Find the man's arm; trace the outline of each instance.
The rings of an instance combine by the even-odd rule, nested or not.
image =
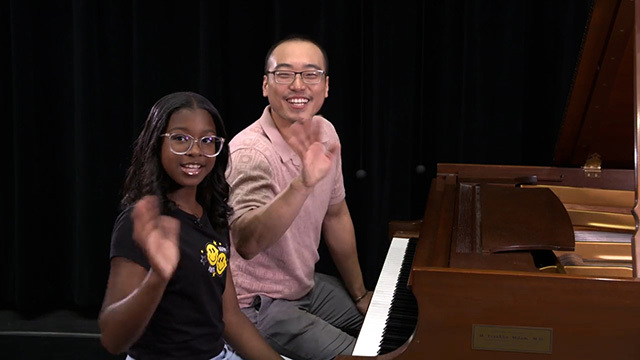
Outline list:
[[[271,202],[266,205],[250,210],[243,214],[231,224],[231,233],[237,252],[245,259],[251,259],[264,250],[279,240],[290,226],[298,214],[308,196],[314,188],[305,186],[298,176],[289,185],[286,189],[275,197]]]
[[[340,148],[339,144],[333,144],[326,148],[320,140],[319,122],[310,119],[303,123],[295,123],[289,127],[289,136],[285,139],[302,161],[302,168],[300,174],[280,193],[269,203],[248,211],[237,218],[231,225],[231,234],[237,251],[244,259],[251,259],[280,239],[294,221],[305,201],[317,183],[321,181],[331,169],[335,160],[339,156]],[[267,164],[256,161],[254,168],[249,171],[261,174],[257,177],[234,173],[232,169],[233,179],[229,182],[233,192],[243,191],[248,192],[252,190],[252,183],[257,181],[267,185],[270,181],[271,171]],[[243,162],[232,159],[239,167]]]
[[[368,308],[372,293],[367,290],[364,284],[362,274],[359,263],[356,245],[354,228],[347,205],[345,200],[330,206],[323,222],[323,231],[324,239],[337,268],[340,273],[347,290],[356,303],[357,308],[364,314]]]

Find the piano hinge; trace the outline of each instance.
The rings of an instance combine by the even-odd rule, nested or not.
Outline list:
[[[582,168],[584,172],[585,177],[590,178],[601,178],[601,156],[597,153],[592,153],[587,159],[584,166]]]

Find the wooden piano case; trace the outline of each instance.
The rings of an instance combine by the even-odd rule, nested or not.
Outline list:
[[[636,232],[638,221],[638,145],[640,114],[639,106],[640,27],[633,19],[640,19],[640,7],[634,0],[598,0],[594,2],[556,151],[555,167],[454,164],[439,164],[436,177],[432,182],[424,217],[404,228],[401,222],[394,222],[390,231],[394,236],[419,236],[408,284],[418,303],[418,321],[414,334],[404,346],[391,353],[376,356],[385,359],[640,359],[640,282],[638,278],[639,249]]]
[[[494,224],[490,230],[478,225],[475,230],[464,229],[465,238],[480,238],[482,246],[461,248],[456,233],[460,231],[460,209],[464,207],[460,187],[471,177],[474,184],[479,180],[492,182],[516,192],[531,190],[527,185],[509,187],[501,180],[509,177],[536,176],[541,189],[550,182],[555,186],[571,187],[571,175],[582,176],[582,170],[554,168],[440,164],[438,178],[433,183],[413,263],[410,286],[418,302],[419,314],[417,327],[413,337],[398,359],[602,359],[640,359],[640,282],[629,272],[621,275],[603,271],[602,276],[570,275],[559,262],[549,264],[553,271],[544,271],[527,249],[539,251],[568,251],[566,233],[556,230],[546,237],[538,230],[547,228],[551,217],[533,218],[529,221],[519,220],[517,216],[505,216],[512,224]],[[528,235],[515,242],[521,250],[495,251],[493,246],[484,246],[485,235],[498,232],[507,238],[513,231],[514,223]],[[553,223],[560,228],[572,227],[572,220],[567,212],[556,214],[550,211],[559,220]],[[494,206],[477,210],[480,224],[487,217],[500,215]],[[518,206],[537,208],[536,199],[516,198]],[[612,176],[626,175],[633,180],[633,172],[615,171]],[[608,180],[610,174],[604,170],[596,181]],[[483,188],[475,193],[478,198],[484,197]],[[531,242],[534,237],[540,237],[539,241]]]

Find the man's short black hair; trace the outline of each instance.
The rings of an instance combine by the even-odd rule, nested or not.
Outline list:
[[[324,60],[324,71],[325,75],[328,75],[328,57],[326,52],[322,46],[316,41],[308,36],[299,34],[290,34],[273,45],[271,47],[268,51],[265,58],[264,68],[265,74],[269,71],[268,66],[268,61],[272,54],[275,49],[280,45],[286,42],[295,41],[299,41],[308,42],[313,44],[321,50]]]

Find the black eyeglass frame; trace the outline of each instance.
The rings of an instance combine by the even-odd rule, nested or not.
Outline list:
[[[327,75],[324,70],[317,69],[313,70],[296,71],[288,70],[278,70],[266,71],[266,75],[270,74],[274,75],[274,80],[277,84],[288,85],[292,84],[295,80],[297,75],[300,75],[302,82],[308,85],[315,85],[321,82],[323,77]],[[290,82],[279,82],[278,79],[277,73],[283,73],[294,74]],[[317,82],[309,82],[305,79],[304,74],[307,73],[312,73],[320,75]]]

